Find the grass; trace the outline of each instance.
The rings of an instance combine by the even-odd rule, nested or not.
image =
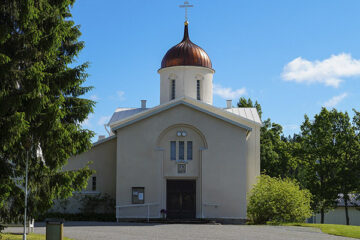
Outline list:
[[[293,226],[312,227],[319,228],[322,232],[333,235],[356,238],[360,239],[360,226],[343,225],[333,224],[321,224],[301,223],[286,223],[288,224],[283,224],[281,225],[289,226]]]
[[[0,234],[0,240],[22,240],[22,234],[2,233],[4,234]],[[45,240],[45,235],[41,234],[37,234],[31,233],[32,234],[28,234],[27,237],[28,240]],[[62,239],[66,240],[70,240],[72,239],[68,238],[65,237]]]

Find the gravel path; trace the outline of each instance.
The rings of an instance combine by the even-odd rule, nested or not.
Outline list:
[[[150,240],[166,239],[173,240],[199,240],[203,239],[214,240],[240,240],[298,240],[302,239],[311,240],[344,240],[353,238],[339,237],[322,233],[319,229],[302,227],[268,226],[234,225],[193,224],[147,224],[125,223],[80,222],[66,222],[64,229],[64,236],[78,240],[96,240],[100,239],[115,240],[131,240],[135,239]],[[45,228],[42,222],[35,229],[35,233],[40,233],[45,234]],[[22,228],[13,227],[4,230],[10,232],[22,232]]]

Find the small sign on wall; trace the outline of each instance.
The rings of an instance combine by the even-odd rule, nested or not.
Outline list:
[[[178,172],[179,174],[183,174],[186,173],[186,164],[179,164],[177,165],[178,167]]]
[[[144,187],[133,187],[132,190],[132,204],[144,204]]]

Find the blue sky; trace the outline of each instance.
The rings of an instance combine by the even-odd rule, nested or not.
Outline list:
[[[190,2],[195,5],[189,12],[189,27],[190,39],[204,49],[210,57],[215,70],[214,81],[215,86],[214,105],[220,107],[226,107],[225,99],[232,98],[234,106],[240,95],[260,102],[263,109],[263,119],[270,118],[284,127],[284,134],[297,133],[306,113],[312,118],[324,106],[350,112],[352,108],[360,110],[360,0],[300,0],[253,0],[243,1],[195,0]],[[72,10],[73,18],[76,24],[80,25],[82,34],[81,40],[85,42],[85,47],[78,59],[79,63],[90,61],[89,78],[85,85],[94,86],[94,90],[85,96],[97,102],[94,112],[83,125],[100,135],[106,133],[103,126],[117,107],[140,107],[140,99],[147,99],[149,108],[159,104],[159,76],[157,72],[164,54],[174,45],[181,41],[183,33],[184,10],[177,7],[184,1],[172,0],[139,0],[125,1],[105,0],[101,1],[89,0],[77,0]]]

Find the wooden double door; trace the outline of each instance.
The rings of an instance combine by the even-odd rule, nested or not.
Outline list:
[[[192,219],[196,217],[196,180],[167,180],[167,217],[171,219]]]

